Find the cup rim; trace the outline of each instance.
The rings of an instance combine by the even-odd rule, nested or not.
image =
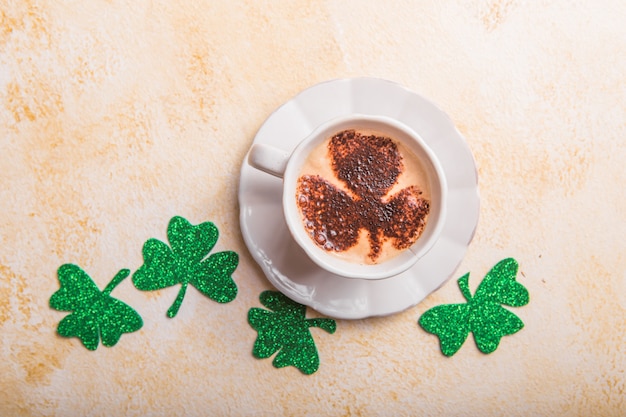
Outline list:
[[[385,279],[399,274],[409,269],[434,246],[441,233],[445,222],[447,202],[447,184],[444,172],[436,155],[417,132],[398,120],[386,116],[355,113],[334,118],[319,125],[304,139],[298,144],[289,157],[283,177],[283,191],[282,202],[284,214],[289,231],[298,245],[303,249],[310,259],[320,267],[334,274],[344,277],[362,279]],[[438,196],[434,211],[432,203],[428,221],[422,234],[413,245],[392,258],[377,264],[358,264],[341,259],[330,254],[315,244],[302,226],[302,218],[295,199],[296,186],[302,164],[309,152],[326,139],[330,134],[361,123],[371,123],[384,126],[383,130],[393,130],[411,141],[400,141],[413,150],[418,149],[425,159],[421,161],[423,165],[428,165],[432,201],[432,195]]]

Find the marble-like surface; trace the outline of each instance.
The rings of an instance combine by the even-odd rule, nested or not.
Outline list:
[[[68,2],[1,0],[0,13],[0,416],[201,415],[466,415],[621,416],[626,414],[626,190],[626,24],[626,5],[622,0],[582,1],[565,0],[377,1],[112,1]],[[486,357],[469,340],[452,359],[439,352],[436,338],[417,327],[417,318],[433,305],[463,301],[454,279],[413,309],[385,318],[339,322],[335,335],[312,329],[321,357],[320,371],[307,377],[294,368],[274,369],[270,360],[256,360],[250,354],[256,334],[246,321],[248,308],[259,305],[259,293],[271,287],[247,251],[239,231],[237,193],[239,168],[257,129],[275,108],[303,89],[326,79],[368,75],[394,80],[433,100],[451,117],[472,148],[478,166],[482,205],[477,234],[453,279],[471,271],[472,288],[497,260],[512,256],[520,262],[520,281],[530,290],[531,304],[514,311],[527,325],[519,334],[504,338],[498,350]],[[123,336],[116,347],[87,351],[77,339],[58,338],[54,330],[64,314],[48,308],[49,296],[59,288],[55,270],[65,262],[80,264],[102,288],[122,268],[137,269],[142,263],[141,246],[150,236],[164,239],[168,219],[180,214],[194,223],[211,220],[221,229],[217,249],[238,251],[241,261],[234,277],[240,289],[235,301],[220,306],[190,288],[176,319],[164,317],[178,289],[143,294],[126,279],[113,294],[138,309],[146,324],[139,332]]]

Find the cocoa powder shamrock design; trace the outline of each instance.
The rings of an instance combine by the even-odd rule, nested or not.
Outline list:
[[[366,134],[353,130],[346,130],[333,135],[328,144],[328,153],[332,170],[338,180],[345,184],[349,192],[344,191],[318,175],[302,175],[298,181],[297,201],[310,236],[317,245],[329,251],[345,251],[357,244],[361,230],[367,230],[370,250],[368,257],[374,263],[380,255],[383,243],[389,240],[396,249],[405,249],[412,245],[422,233],[431,203],[421,196],[423,192],[415,185],[409,186],[390,196],[386,195],[397,182],[404,169],[402,156],[395,142],[389,137]]]

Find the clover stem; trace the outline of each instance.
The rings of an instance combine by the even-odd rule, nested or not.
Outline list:
[[[130,275],[130,270],[128,269],[121,269],[115,276],[108,285],[107,285],[103,291],[104,296],[105,295],[110,295],[110,294],[114,288],[118,285],[126,278]]]
[[[465,275],[458,279],[457,283],[458,283],[459,288],[462,293],[464,297],[468,302],[472,300],[472,296],[469,287],[469,273],[465,274]]]
[[[171,318],[175,317],[181,305],[185,295],[187,286],[187,283],[183,283],[181,288],[174,302],[167,312],[167,317]]]

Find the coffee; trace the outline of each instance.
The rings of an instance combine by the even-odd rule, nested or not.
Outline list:
[[[297,186],[296,199],[302,218],[303,225],[314,242],[329,253],[351,262],[362,264],[379,264],[394,257],[414,244],[423,232],[430,209],[430,185],[428,177],[418,158],[401,143],[382,133],[363,129],[349,129],[340,131],[328,138],[310,153],[300,173]]]

